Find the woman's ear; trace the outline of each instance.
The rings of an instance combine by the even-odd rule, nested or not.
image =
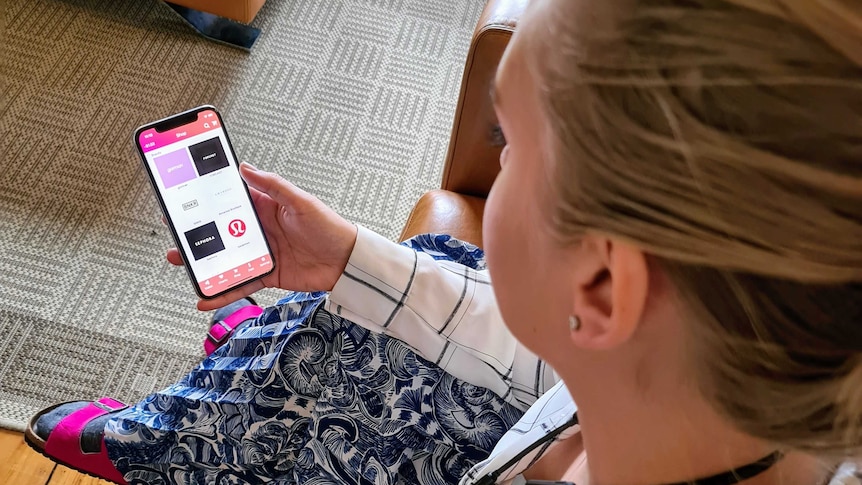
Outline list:
[[[580,252],[575,259],[578,265],[574,270],[574,304],[573,313],[579,320],[581,326],[570,334],[573,342],[581,348],[597,350],[609,349],[627,342],[635,332],[642,319],[649,288],[649,268],[646,255],[636,246],[600,235],[586,235],[576,251]]]

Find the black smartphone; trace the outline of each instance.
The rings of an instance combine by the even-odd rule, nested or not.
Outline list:
[[[134,143],[154,189],[177,247],[182,255],[186,270],[199,297],[211,299],[270,274],[275,268],[275,262],[250,196],[249,190],[239,173],[239,165],[219,112],[213,106],[203,106],[139,127],[134,134]]]

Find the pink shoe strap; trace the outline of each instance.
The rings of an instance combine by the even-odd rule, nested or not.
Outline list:
[[[103,437],[101,443],[101,450],[97,453],[84,453],[81,449],[80,439],[86,425],[94,419],[104,415],[126,409],[127,405],[112,398],[104,397],[71,414],[59,422],[55,428],[51,431],[45,445],[45,453],[49,456],[74,467],[121,484],[126,483],[123,477],[109,459]]]
[[[215,322],[210,329],[204,342],[204,348],[207,355],[211,354],[225,342],[233,332],[236,327],[246,320],[256,318],[263,313],[263,308],[253,305],[249,305],[239,309],[224,319]]]

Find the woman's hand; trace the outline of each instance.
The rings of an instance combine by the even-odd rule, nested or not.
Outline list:
[[[259,170],[244,162],[240,167],[240,173],[249,186],[251,195],[266,236],[274,255],[275,271],[266,277],[211,300],[200,300],[197,305],[200,310],[216,309],[266,287],[272,287],[297,291],[331,291],[346,266],[356,240],[357,228],[317,199],[276,174]],[[167,252],[167,260],[175,265],[183,265],[181,255],[175,247]]]

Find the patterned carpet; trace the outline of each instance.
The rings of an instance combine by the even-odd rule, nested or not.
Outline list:
[[[146,122],[202,104],[215,104],[222,112],[240,159],[280,173],[318,196],[348,218],[395,239],[414,201],[427,189],[438,186],[467,48],[484,0],[270,0],[254,22],[264,32],[251,54],[205,41],[191,32],[168,8],[152,0],[4,0],[0,46],[0,426],[20,430],[31,413],[52,402],[109,395],[133,401],[175,379],[200,360],[208,315],[195,311],[195,296],[184,272],[164,262],[164,251],[171,245],[169,233],[159,222],[159,209],[131,144],[132,129]],[[273,303],[279,293],[270,290],[259,295],[264,303]]]

